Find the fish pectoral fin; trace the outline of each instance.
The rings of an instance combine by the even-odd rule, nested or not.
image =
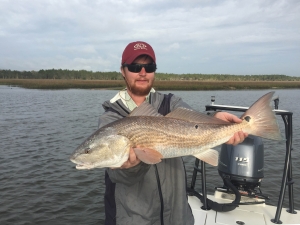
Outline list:
[[[211,165],[216,166],[218,165],[218,158],[219,154],[218,151],[217,151],[213,149],[207,149],[209,150],[204,150],[204,151],[198,154],[195,154],[194,156],[199,159]]]
[[[163,157],[161,153],[153,149],[141,147],[140,147],[133,148],[133,149],[137,157],[142,161],[147,164],[155,164],[161,162],[161,160]]]

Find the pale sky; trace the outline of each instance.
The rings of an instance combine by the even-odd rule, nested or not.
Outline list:
[[[68,0],[0,0],[0,69],[20,70],[61,69],[99,71],[119,71],[122,52],[128,43],[134,41],[146,41],[154,48],[157,59],[158,72],[169,73],[235,74],[240,75],[275,74],[284,74],[290,76],[300,76],[300,0],[254,0],[250,1],[240,0],[142,0]]]

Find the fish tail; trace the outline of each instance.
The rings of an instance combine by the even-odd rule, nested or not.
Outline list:
[[[251,125],[250,124],[251,130],[251,134],[262,137],[263,138],[275,140],[283,140],[275,114],[272,110],[272,108],[270,105],[274,92],[269,92],[256,101],[241,117],[241,119],[244,119],[248,121]]]

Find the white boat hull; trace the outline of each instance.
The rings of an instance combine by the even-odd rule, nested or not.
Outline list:
[[[190,205],[195,219],[195,225],[272,225],[276,224],[270,221],[275,218],[276,211],[276,207],[264,204],[246,205],[241,205],[234,210],[229,212],[218,212],[211,210],[206,210],[200,209],[203,205],[197,197],[193,196],[189,196],[188,199]],[[280,220],[283,225],[300,225],[300,213],[299,211],[295,214],[288,213],[284,207],[281,213]],[[222,199],[217,197],[220,196],[220,192],[216,192],[215,196],[210,195],[206,196],[211,200],[220,203],[229,203],[233,200]]]

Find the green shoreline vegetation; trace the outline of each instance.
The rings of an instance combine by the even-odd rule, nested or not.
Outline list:
[[[72,70],[50,69],[52,70],[28,71],[22,71],[0,70],[0,85],[5,85],[14,86],[32,89],[69,89],[73,88],[86,89],[120,89],[125,88],[124,80],[119,72],[95,72],[83,70]],[[300,77],[294,77],[283,75],[239,75],[217,74],[176,74],[156,73],[156,79],[153,87],[158,90],[213,90],[258,89],[279,89],[300,88]]]

